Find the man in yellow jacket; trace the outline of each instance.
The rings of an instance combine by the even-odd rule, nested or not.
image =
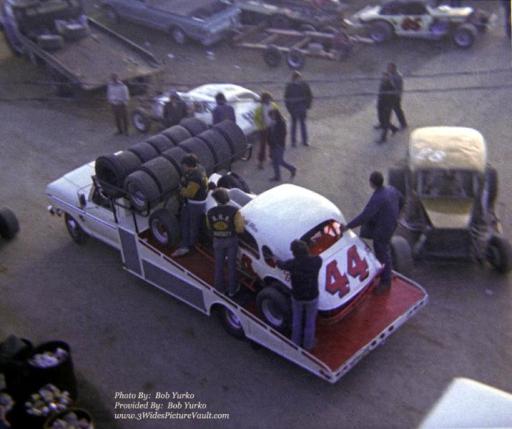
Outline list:
[[[260,143],[258,155],[258,168],[263,170],[263,164],[266,159],[266,149],[268,142],[269,133],[272,120],[268,113],[272,110],[278,110],[278,106],[273,100],[272,95],[268,92],[262,92],[260,96],[260,104],[256,109],[254,118],[255,124],[259,132],[260,139]]]

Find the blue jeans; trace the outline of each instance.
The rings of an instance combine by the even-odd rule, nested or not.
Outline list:
[[[307,350],[311,350],[315,344],[315,338],[316,318],[318,310],[318,298],[308,301],[299,301],[292,297],[292,341]]]
[[[225,292],[224,281],[224,264],[227,256],[228,274],[228,292],[235,293],[238,287],[238,278],[236,266],[238,247],[238,238],[235,236],[230,238],[213,238],[213,246],[215,258],[215,265],[214,288],[222,292]]]
[[[197,204],[187,202],[182,206],[180,219],[182,236],[181,247],[191,248],[196,242],[198,238],[202,220],[205,210],[205,202]]]
[[[375,255],[379,262],[383,264],[384,266],[381,276],[381,283],[390,283],[392,276],[392,263],[390,243],[389,241],[382,241],[374,240],[373,244]]]
[[[280,171],[280,166],[282,166],[289,170],[292,174],[296,169],[294,166],[284,161],[284,146],[279,145],[275,145],[271,150],[272,163],[274,170],[274,177],[280,180],[281,176]]]
[[[291,117],[291,139],[292,145],[296,145],[296,135],[297,121],[300,123],[301,131],[302,142],[305,146],[308,142],[308,137],[306,123],[306,112],[300,112],[302,113],[292,114]]]

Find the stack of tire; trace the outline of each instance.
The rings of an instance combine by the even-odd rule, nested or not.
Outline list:
[[[196,118],[186,118],[177,125],[169,128],[143,142],[133,145],[125,151],[97,158],[95,168],[96,178],[104,194],[112,198],[127,196],[133,209],[140,212],[147,212],[154,205],[166,200],[179,186],[182,173],[181,164],[183,157],[189,153],[195,154],[208,175],[214,172],[229,168],[232,162],[243,157],[248,147],[244,132],[233,121],[224,121],[210,128],[202,121]]]

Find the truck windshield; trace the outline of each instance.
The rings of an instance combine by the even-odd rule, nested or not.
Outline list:
[[[333,220],[329,220],[322,223],[305,234],[301,239],[307,243],[311,254],[314,255],[319,255],[336,243],[342,236],[339,222]]]

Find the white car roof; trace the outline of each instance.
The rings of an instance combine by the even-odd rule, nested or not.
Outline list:
[[[282,184],[260,194],[242,208],[241,212],[246,222],[246,228],[256,239],[260,245],[268,245],[278,258],[285,258],[290,256],[290,244],[294,239],[298,239],[315,227],[328,220],[332,219],[344,224],[345,220],[341,212],[334,204],[324,197],[310,190],[291,184]]]
[[[207,101],[215,101],[215,95],[220,92],[224,93],[225,96],[228,101],[242,93],[250,93],[257,97],[257,94],[250,90],[241,86],[233,84],[206,84],[190,90],[185,94],[195,98],[201,98]]]

